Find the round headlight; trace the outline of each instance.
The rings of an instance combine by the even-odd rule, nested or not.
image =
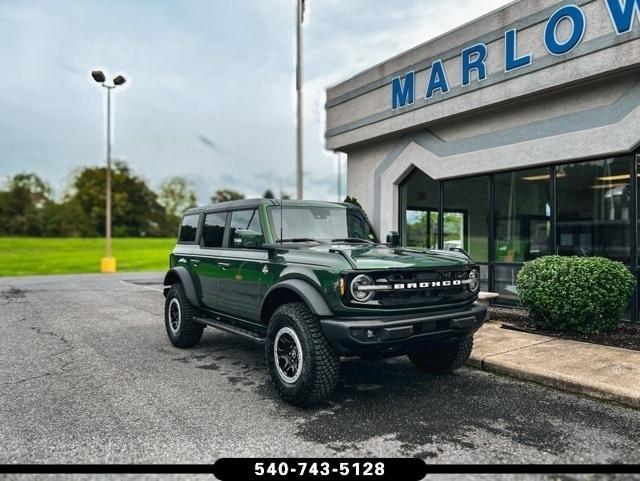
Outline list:
[[[469,277],[468,277],[471,282],[469,284],[469,289],[474,292],[478,290],[480,285],[479,278],[479,274],[477,269],[472,269],[469,273]]]
[[[364,290],[360,290],[360,287],[370,286],[374,285],[374,280],[369,276],[364,274],[360,274],[353,279],[350,285],[350,291],[351,295],[355,301],[360,302],[366,302],[373,298],[374,294],[374,291]]]

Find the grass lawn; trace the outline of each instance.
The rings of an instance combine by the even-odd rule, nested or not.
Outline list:
[[[104,238],[47,238],[25,237],[0,237],[0,276],[9,276],[78,273],[100,273],[100,260],[104,253]],[[163,271],[167,269],[169,255],[175,244],[175,238],[113,238],[113,255],[117,261],[117,272],[154,270]]]

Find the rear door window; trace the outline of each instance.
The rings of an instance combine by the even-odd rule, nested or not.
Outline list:
[[[196,241],[197,227],[198,229],[199,214],[195,214],[189,215],[183,217],[179,233],[179,237],[178,241],[181,243],[192,243]]]
[[[203,228],[202,241],[204,247],[213,248],[221,248],[223,245],[227,214],[226,212],[215,212],[206,214]]]

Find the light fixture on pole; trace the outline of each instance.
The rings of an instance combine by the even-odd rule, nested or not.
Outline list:
[[[111,273],[116,272],[116,260],[112,255],[111,237],[112,225],[112,210],[111,193],[112,189],[111,154],[111,91],[117,87],[123,85],[126,81],[125,76],[119,75],[112,79],[112,84],[106,83],[106,76],[101,70],[94,70],[90,73],[94,80],[107,90],[106,149],[107,164],[106,183],[106,199],[105,222],[105,255],[101,260],[101,272],[106,273]]]

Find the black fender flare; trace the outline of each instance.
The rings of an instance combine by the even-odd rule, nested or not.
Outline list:
[[[169,270],[165,276],[163,283],[164,288],[163,291],[166,298],[168,289],[178,280],[182,285],[188,300],[195,306],[200,306],[191,274],[189,272],[184,266],[178,266]]]
[[[315,315],[323,317],[333,316],[333,313],[322,295],[311,283],[301,279],[288,279],[277,283],[267,290],[260,304],[260,312],[262,313],[264,308],[265,302],[270,296],[274,292],[281,289],[287,289],[296,293],[305,302]]]

